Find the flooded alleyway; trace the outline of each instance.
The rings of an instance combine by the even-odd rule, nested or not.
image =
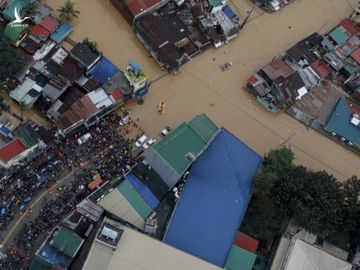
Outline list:
[[[147,134],[157,137],[161,129],[167,125],[175,127],[182,121],[191,119],[195,114],[205,113],[219,126],[224,126],[259,153],[263,154],[269,150],[283,144],[290,145],[296,154],[296,161],[315,170],[324,169],[333,174],[341,181],[354,174],[360,175],[360,157],[314,131],[307,129],[294,119],[282,113],[274,115],[264,110],[243,88],[246,79],[252,73],[298,41],[317,31],[323,33],[330,30],[342,19],[348,16],[359,0],[298,0],[278,13],[269,15],[256,8],[248,23],[237,38],[225,46],[218,49],[210,49],[183,66],[178,75],[169,75],[153,84],[149,93],[145,98],[145,105],[129,104],[135,118],[139,118]],[[131,27],[111,4],[110,0],[76,0],[76,6],[81,12],[74,24],[75,29],[70,38],[78,42],[87,37],[91,40],[98,42],[100,50],[120,68],[124,70],[129,60],[136,59],[153,80],[161,75],[161,70],[136,38]],[[243,16],[252,8],[250,0],[232,0],[231,3],[236,11]],[[157,106],[162,99],[166,102],[166,113],[162,115],[157,114]],[[229,61],[233,62],[233,67],[227,71],[222,71],[218,66]],[[56,9],[63,0],[45,0]]]

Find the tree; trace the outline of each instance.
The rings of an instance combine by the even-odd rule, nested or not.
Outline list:
[[[59,13],[59,19],[63,22],[70,23],[72,22],[74,18],[78,18],[78,16],[80,13],[79,11],[75,9],[75,4],[74,2],[70,0],[66,0],[64,4],[64,5],[57,9],[57,10]]]
[[[23,115],[24,111],[28,110],[30,108],[28,104],[23,101],[20,101],[19,105],[21,113],[21,117],[20,115],[21,121],[23,121]]]
[[[320,236],[326,236],[334,232],[343,225],[343,204],[344,198],[340,183],[333,176],[328,174],[324,171],[318,172],[307,171],[305,167],[297,166],[293,170],[289,175],[277,182],[272,191],[274,196],[275,203],[282,212],[287,216],[294,219],[297,224],[310,232]]]
[[[288,147],[284,146],[283,147],[269,151],[269,153],[264,157],[263,164],[263,168],[267,171],[276,173],[277,175],[281,175],[285,173],[292,168],[294,159],[294,154],[292,150]]]
[[[355,176],[353,176],[342,184],[342,188],[344,196],[343,210],[344,222],[346,229],[350,231],[355,230],[360,226],[360,204],[359,200],[360,196],[360,179]]]
[[[12,48],[8,42],[1,36],[0,37],[0,81],[3,81],[18,71],[19,65],[19,59],[17,54],[14,48]]]
[[[265,239],[269,240],[274,237],[278,232],[281,224],[285,217],[285,215],[279,209],[275,203],[273,191],[274,186],[283,178],[285,179],[293,167],[294,154],[290,148],[286,147],[280,147],[282,148],[272,150],[266,154],[261,168],[256,177],[255,187],[251,201],[243,223],[242,230],[260,239]]]
[[[39,2],[35,2],[37,1],[30,3],[23,8],[22,12],[21,12],[23,17],[27,17],[26,16],[30,17],[34,17],[39,14],[40,14],[38,3]]]
[[[88,37],[85,37],[82,43],[89,46],[89,47],[94,53],[99,54],[100,54],[99,49],[98,51],[98,46],[97,42],[91,41],[90,41]]]

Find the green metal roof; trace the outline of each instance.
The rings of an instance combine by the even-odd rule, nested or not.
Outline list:
[[[210,5],[210,6],[214,7],[221,6],[222,5],[222,1],[220,0],[208,0],[208,1]]]
[[[181,175],[188,169],[192,162],[186,156],[190,153],[196,158],[205,148],[218,129],[212,121],[204,114],[195,117],[190,123],[183,123],[167,135],[158,143],[152,148],[159,153],[168,163],[172,167]]]
[[[253,266],[256,259],[256,254],[250,252],[235,245],[233,245],[230,251],[227,261],[225,265],[225,270],[251,270]]]
[[[14,135],[20,139],[22,143],[27,147],[25,148],[29,148],[33,146],[38,143],[38,137],[37,137],[35,132],[32,127],[28,124],[25,125],[20,127],[14,131]]]
[[[332,39],[339,45],[341,45],[345,43],[349,38],[350,37],[345,31],[340,28],[336,28],[329,34]]]
[[[192,119],[189,123],[189,126],[197,132],[201,137],[207,141],[211,139],[218,129],[218,127],[204,114],[200,115],[198,115]]]
[[[345,69],[348,73],[353,74],[359,70],[357,63],[352,59],[350,58],[348,58],[344,61],[347,63],[345,67],[344,67]]]
[[[35,256],[30,265],[28,269],[29,270],[50,270],[52,266],[51,264],[41,258],[37,256]]]
[[[151,208],[142,197],[129,182],[130,181],[126,180],[123,182],[117,187],[120,192],[128,201],[131,205],[136,211],[144,220],[147,219],[152,212]]]
[[[27,28],[28,27],[22,24],[15,24],[13,25],[7,25],[4,31],[4,36],[10,40],[11,42],[16,43],[19,39],[20,37]]]
[[[66,228],[62,227],[57,231],[55,232],[53,237],[50,243],[53,247],[59,250],[69,256],[73,258],[76,254],[77,252],[80,248],[84,240],[79,236],[75,233]]]

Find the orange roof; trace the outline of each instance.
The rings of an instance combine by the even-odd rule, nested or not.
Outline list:
[[[92,190],[97,189],[95,188],[103,183],[103,181],[99,175],[97,175],[95,179],[88,184],[88,188],[92,191]]]
[[[116,88],[111,94],[111,95],[115,101],[121,100],[123,97],[123,95],[119,88]]]
[[[26,148],[22,142],[21,143],[20,139],[17,138],[13,140],[12,141],[1,148],[0,149],[0,159],[4,161],[4,162],[8,162],[9,161],[26,150]]]
[[[259,241],[242,232],[238,232],[236,238],[234,242],[235,245],[251,252],[255,253],[257,249],[259,242]]]

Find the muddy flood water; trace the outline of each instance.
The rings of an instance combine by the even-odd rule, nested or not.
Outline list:
[[[348,16],[359,0],[297,0],[280,12],[269,15],[258,9],[254,11],[249,22],[237,38],[225,46],[218,49],[210,49],[182,67],[177,75],[169,75],[153,83],[143,105],[129,104],[135,118],[139,118],[148,136],[158,137],[160,130],[167,125],[174,127],[183,121],[189,120],[196,114],[205,113],[219,126],[225,127],[260,154],[264,154],[271,149],[283,144],[291,146],[296,155],[296,162],[315,170],[325,170],[343,180],[355,174],[360,176],[360,157],[314,131],[308,129],[294,119],[282,113],[274,115],[264,110],[243,88],[245,80],[259,68],[301,39],[314,32],[327,32],[342,19]],[[121,69],[125,68],[129,60],[136,59],[153,80],[161,76],[161,70],[135,37],[131,27],[111,4],[110,0],[75,0],[77,8],[80,12],[79,18],[74,22],[75,29],[71,36],[73,40],[80,41],[87,37],[91,40],[98,42],[100,50]],[[234,0],[230,2],[243,17],[252,7],[250,0]],[[166,112],[162,115],[157,114],[157,106],[162,99],[166,102]],[[229,60],[234,64],[230,70],[224,72],[218,67]],[[62,4],[63,0],[46,0],[55,9]]]

